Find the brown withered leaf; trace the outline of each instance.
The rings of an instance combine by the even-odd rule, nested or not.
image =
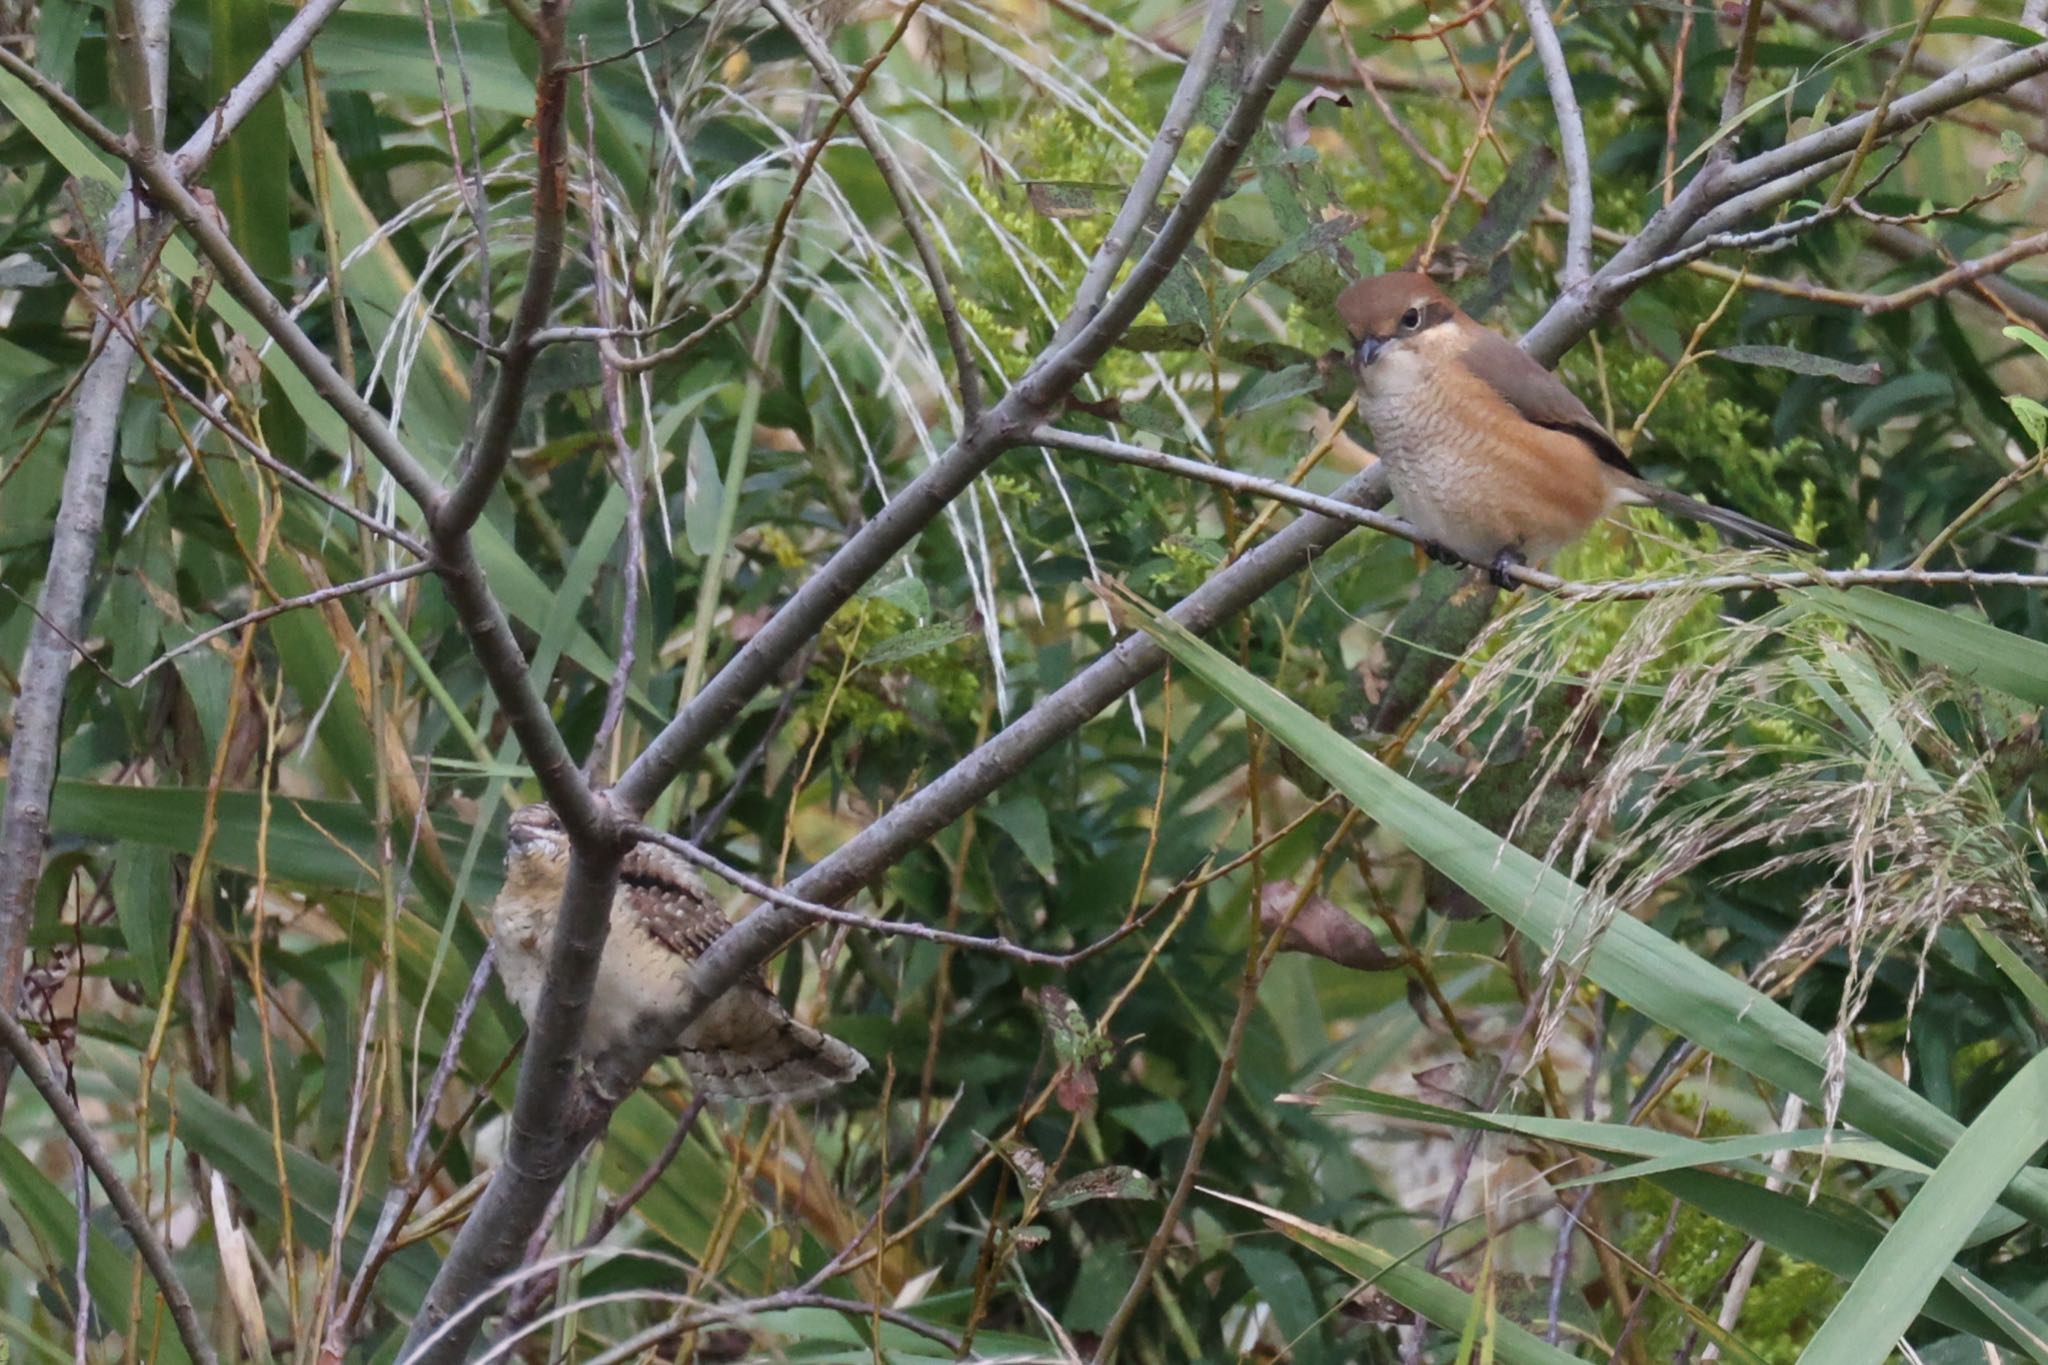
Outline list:
[[[1288,928],[1282,943],[1283,950],[1310,954],[1358,970],[1387,970],[1402,967],[1402,959],[1383,950],[1369,929],[1336,904],[1320,894],[1311,894]],[[1283,879],[1266,883],[1260,891],[1259,914],[1261,927],[1270,932],[1279,925],[1301,891],[1295,883]]]

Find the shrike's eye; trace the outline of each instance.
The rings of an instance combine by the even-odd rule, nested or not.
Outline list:
[[[1400,319],[1400,327],[1406,331],[1413,331],[1420,325],[1421,317],[1419,309],[1412,307],[1404,312]]]

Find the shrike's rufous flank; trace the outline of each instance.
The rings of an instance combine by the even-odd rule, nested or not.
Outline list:
[[[1523,350],[1467,315],[1423,274],[1393,273],[1360,280],[1341,294],[1336,307],[1351,339],[1362,414],[1372,428],[1378,457],[1385,462],[1398,511],[1421,532],[1433,557],[1485,565],[1498,586],[1510,587],[1509,567],[1543,562],[1617,506],[1646,505],[1778,548],[1816,554],[1816,548],[1768,525],[1651,483],[1580,400]]]

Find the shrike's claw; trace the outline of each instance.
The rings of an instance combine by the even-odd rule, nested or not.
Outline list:
[[[1448,565],[1458,565],[1464,563],[1461,557],[1439,542],[1431,541],[1423,541],[1422,547],[1427,556],[1435,562]]]
[[[1487,575],[1490,582],[1502,591],[1516,591],[1520,586],[1519,582],[1509,574],[1511,569],[1525,566],[1526,562],[1520,553],[1511,548],[1506,548],[1497,553],[1490,565]]]

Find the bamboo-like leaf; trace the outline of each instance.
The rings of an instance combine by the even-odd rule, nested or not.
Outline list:
[[[2048,705],[2048,644],[2006,631],[1971,616],[1860,586],[1844,592],[1801,593],[1797,601],[1802,610],[1819,610],[1846,619],[1881,639],[1982,684],[2034,704]]]
[[[1944,1268],[1962,1248],[1971,1230],[1992,1208],[2006,1184],[2048,1140],[2048,1053],[2028,1061],[1968,1128],[1895,1223],[1802,1355],[1803,1365],[1883,1365],[1940,1280]],[[2048,1349],[2048,1338],[2038,1338],[2028,1344],[2037,1353]]]

